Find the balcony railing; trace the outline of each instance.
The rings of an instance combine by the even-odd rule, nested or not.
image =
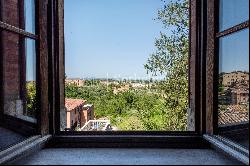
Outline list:
[[[81,131],[108,131],[113,129],[111,129],[110,120],[89,120],[81,129]]]

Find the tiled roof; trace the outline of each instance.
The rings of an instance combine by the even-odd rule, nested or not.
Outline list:
[[[229,105],[227,108],[227,110],[232,111],[236,111],[237,113],[237,111],[241,112],[245,112],[246,111],[243,106],[239,105]]]
[[[241,111],[227,110],[229,111],[220,112],[219,115],[219,125],[222,125],[231,124],[245,122],[249,121],[249,114],[250,113]]]
[[[67,111],[71,111],[80,106],[86,104],[86,100],[78,99],[72,99],[66,98],[65,101],[65,106],[67,110]]]
[[[248,94],[249,92],[249,90],[241,89],[234,89],[233,88],[232,93],[243,93]]]

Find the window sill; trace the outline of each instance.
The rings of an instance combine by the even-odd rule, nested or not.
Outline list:
[[[43,137],[39,136],[35,136],[28,139],[7,149],[1,152],[0,153],[0,165],[9,164],[10,164],[20,159],[30,155],[33,153],[38,151],[45,147],[46,143],[50,140],[52,136],[50,135],[48,135]]]
[[[249,150],[246,149],[225,138],[220,136],[216,136],[204,135],[204,139],[208,141],[211,144],[212,148],[213,148],[230,156],[233,158],[234,158],[247,165],[249,165]]]

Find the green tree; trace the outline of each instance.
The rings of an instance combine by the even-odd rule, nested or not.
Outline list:
[[[148,129],[144,128],[144,126],[142,122],[138,117],[134,116],[132,116],[128,117],[123,118],[123,120],[119,123],[118,124],[118,128],[121,130],[133,131],[136,130],[146,130]]]
[[[164,93],[165,103],[166,108],[164,113],[165,117],[165,130],[186,130],[187,124],[187,119],[188,97],[188,58],[189,44],[188,40],[189,26],[189,5],[188,0],[175,0],[177,1],[172,1],[164,6],[163,9],[159,10],[157,20],[161,21],[164,27],[172,32],[167,34],[163,32],[160,33],[160,37],[155,41],[156,50],[155,53],[151,54],[146,64],[145,65],[145,69],[153,75],[165,75],[165,81],[159,85]]]
[[[27,92],[26,97],[27,103],[26,108],[27,112],[27,116],[34,117],[35,117],[36,106],[37,102],[36,97],[36,83],[34,82],[27,82],[26,85],[26,94]]]

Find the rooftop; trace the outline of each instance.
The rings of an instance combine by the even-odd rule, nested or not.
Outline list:
[[[66,98],[65,101],[65,106],[67,110],[67,111],[71,111],[75,109],[77,107],[84,105],[86,102],[86,100],[78,99],[72,99]]]
[[[245,122],[249,121],[249,113],[247,112],[238,111],[228,110],[229,111],[221,112],[219,114],[219,125],[225,125],[239,123]]]
[[[241,89],[235,89],[231,91],[233,92],[231,93],[242,93],[249,94],[249,90]]]

